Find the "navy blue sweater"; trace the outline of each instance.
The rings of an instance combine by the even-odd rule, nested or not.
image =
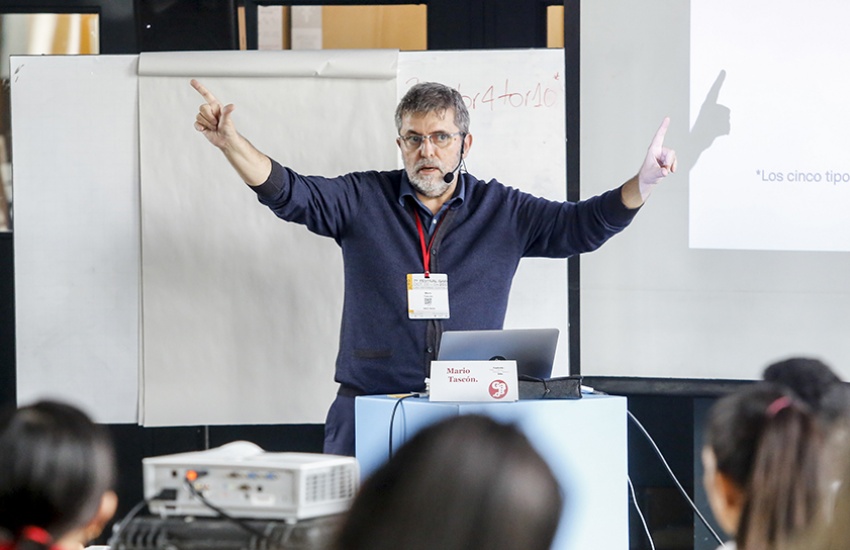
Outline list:
[[[336,178],[302,176],[274,162],[269,179],[255,190],[261,202],[271,208],[280,218],[305,225],[312,232],[333,238],[342,249],[344,268],[344,302],[335,380],[351,391],[364,394],[379,394],[422,390],[443,330],[502,329],[512,280],[521,257],[561,258],[594,250],[629,224],[637,211],[622,205],[620,188],[578,203],[548,201],[506,186],[494,180],[484,182],[464,173],[465,197],[446,212],[434,236],[431,252],[431,272],[448,274],[450,318],[442,320],[412,320],[408,318],[406,275],[423,271],[420,242],[411,204],[399,200],[401,180],[408,177],[404,171],[350,173]]]

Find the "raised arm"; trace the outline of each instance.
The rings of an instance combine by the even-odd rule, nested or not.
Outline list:
[[[235,108],[234,104],[222,105],[209,90],[193,78],[190,83],[194,89],[198,91],[206,102],[200,106],[194,125],[195,129],[202,133],[212,144],[220,149],[242,179],[250,186],[257,186],[266,181],[271,171],[271,162],[269,158],[254,147],[249,141],[236,131],[231,115]]]
[[[670,173],[676,171],[677,163],[675,150],[663,147],[663,143],[670,120],[666,116],[653,138],[638,174],[623,185],[621,193],[624,205],[631,209],[640,207],[650,195],[654,186],[662,180]]]

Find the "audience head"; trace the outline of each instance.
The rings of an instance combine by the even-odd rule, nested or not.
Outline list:
[[[706,489],[714,515],[723,529],[734,536],[739,550],[764,550],[778,548],[811,524],[817,514],[825,488],[821,465],[823,438],[818,422],[807,405],[782,386],[761,381],[720,399],[712,408],[709,415],[703,454]]]
[[[558,482],[547,465],[525,437],[516,428],[479,415],[461,415],[425,428],[404,445],[392,459],[364,482],[341,529],[334,547],[338,550],[428,549],[459,550],[470,548],[544,550],[550,547],[561,516],[562,496]]]
[[[819,359],[800,357],[793,357],[770,364],[765,369],[763,375],[764,380],[782,385],[792,392],[801,400],[806,403],[813,412],[822,416],[825,421],[831,422],[847,410],[847,406],[840,397],[847,392],[835,391],[843,388],[841,380],[832,369]]]
[[[421,114],[436,113],[441,116],[450,109],[454,112],[454,122],[460,132],[464,134],[469,134],[470,117],[462,96],[458,91],[445,85],[433,82],[422,82],[411,87],[399,103],[395,113],[395,120],[397,131],[401,132],[402,123],[405,116],[411,114]]]
[[[59,547],[63,548],[78,547],[97,537],[115,512],[117,497],[112,490],[115,474],[115,467],[112,444],[104,428],[95,424],[80,410],[70,405],[49,401],[42,401],[4,413],[0,419],[0,530],[19,548]]]

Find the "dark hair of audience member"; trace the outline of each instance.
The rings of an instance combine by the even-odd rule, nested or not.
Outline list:
[[[826,420],[833,420],[836,415],[840,415],[844,411],[833,411],[832,404],[828,398],[836,387],[841,385],[841,380],[828,365],[818,359],[803,357],[793,357],[770,364],[763,372],[763,380],[778,383],[790,390],[803,401],[817,414],[822,414],[826,416]]]
[[[810,529],[796,537],[795,543],[788,547],[794,550],[845,550],[850,540],[850,499],[850,454],[845,454],[841,457],[842,471],[841,482],[837,487],[833,506],[820,516],[819,521]]]
[[[425,428],[404,445],[391,460],[364,482],[332,547],[338,550],[430,549],[457,550],[477,548],[502,549],[544,550],[550,547],[558,526],[563,504],[560,486],[549,468],[524,435],[515,428],[478,415],[461,415]]]
[[[824,490],[824,482],[821,466],[823,435],[815,416],[806,405],[780,385],[762,381],[719,400],[710,410],[706,435],[706,447],[714,453],[717,472],[724,475],[741,491],[742,503],[735,538],[739,550],[766,550],[780,547],[812,523],[818,513]]]
[[[792,357],[787,359],[773,363],[766,368],[763,374],[765,380],[776,382],[787,388],[805,402],[818,417],[824,430],[827,442],[824,460],[827,475],[836,482],[843,477],[843,458],[850,450],[850,438],[848,438],[848,417],[850,417],[850,385],[843,383],[834,371],[821,360],[804,357]]]
[[[54,547],[66,534],[89,525],[102,509],[104,496],[112,491],[115,475],[115,465],[112,444],[104,428],[95,424],[81,411],[73,406],[51,401],[43,401],[7,412],[0,417],[0,528],[11,541],[11,546],[22,549]],[[96,533],[84,533],[95,539],[103,525],[99,525]]]

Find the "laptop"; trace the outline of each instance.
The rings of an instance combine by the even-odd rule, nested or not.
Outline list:
[[[560,331],[556,328],[537,328],[530,329],[479,330],[465,331],[446,331],[442,335],[437,359],[441,361],[456,360],[516,360],[518,378],[550,379]]]

